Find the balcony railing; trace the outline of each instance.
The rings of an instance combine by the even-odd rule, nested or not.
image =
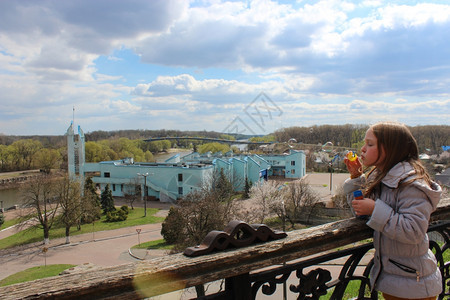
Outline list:
[[[370,255],[371,243],[352,245],[372,237],[372,231],[359,219],[352,218],[306,229],[288,232],[286,238],[223,251],[215,251],[206,255],[191,257],[181,254],[177,254],[129,264],[100,268],[96,270],[58,276],[0,288],[0,299],[140,299],[209,283],[225,279],[224,289],[203,296],[203,290],[198,287],[196,299],[256,299],[263,295],[273,295],[275,291],[280,290],[293,294],[299,299],[317,299],[329,290],[332,299],[343,299],[343,293],[350,281],[356,281],[359,288],[359,299],[377,299],[377,294],[364,293],[368,285],[368,273],[373,263],[361,263],[362,259]],[[435,251],[443,277],[444,292],[440,295],[440,299],[448,299],[450,286],[450,262],[444,261],[443,256],[450,246],[450,198],[442,200],[433,214],[429,231],[440,238],[433,238],[430,247]],[[323,264],[339,258],[345,258],[335,279]],[[291,281],[295,273],[295,283]]]

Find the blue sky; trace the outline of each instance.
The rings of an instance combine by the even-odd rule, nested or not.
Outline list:
[[[256,1],[116,0],[84,0],[70,1],[48,0],[2,0],[0,4],[0,134],[33,135],[63,135],[72,120],[75,106],[75,123],[89,133],[96,130],[149,129],[203,130],[234,133],[267,134],[284,127],[329,124],[369,124],[384,120],[399,121],[409,125],[450,124],[450,1],[345,1],[335,0],[313,1]]]

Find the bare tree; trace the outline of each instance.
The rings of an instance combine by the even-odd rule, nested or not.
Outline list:
[[[344,193],[343,186],[339,186],[336,191],[334,197],[333,195],[332,200],[334,207],[342,209],[350,209],[349,205],[347,201],[347,195]]]
[[[284,231],[286,220],[290,223],[293,229],[296,223],[300,222],[309,223],[318,202],[319,198],[310,187],[308,183],[303,180],[297,180],[291,182],[282,184],[272,181],[256,184],[250,189],[250,196],[252,203],[251,212],[253,221],[263,223],[269,216],[278,216],[282,222]]]
[[[55,190],[54,178],[49,175],[43,175],[29,180],[23,190],[23,200],[25,207],[32,208],[29,210],[23,210],[24,214],[21,218],[24,220],[28,220],[32,218],[36,218],[39,227],[43,229],[44,240],[44,244],[49,244],[49,233],[51,228],[55,222],[57,213],[59,206],[59,202],[56,200],[57,194]]]
[[[70,244],[70,228],[75,225],[79,224],[82,215],[81,202],[81,187],[80,182],[70,179],[67,175],[57,180],[58,181],[56,186],[57,200],[59,202],[60,210],[60,220],[63,224],[65,226],[66,244]]]
[[[133,205],[136,200],[140,199],[141,195],[141,185],[140,181],[138,177],[134,177],[136,178],[130,179],[130,184],[131,188],[128,188],[124,190],[124,195],[126,202],[130,205],[131,209],[135,209]]]
[[[282,189],[282,197],[285,204],[286,216],[290,222],[293,227],[296,222],[304,222],[308,224],[310,223],[310,219],[313,213],[316,206],[320,199],[310,186],[305,180],[301,179],[302,180],[298,180],[290,182]]]
[[[283,186],[275,181],[268,181],[266,182],[262,182],[256,183],[251,187],[250,192],[250,197],[254,204],[252,207],[252,213],[253,217],[256,222],[263,223],[265,219],[274,213],[272,208],[277,207],[278,202],[280,207],[281,205],[280,191]]]
[[[166,241],[175,244],[175,251],[180,250],[188,246],[193,246],[200,243],[207,234],[213,230],[221,230],[234,218],[232,197],[233,193],[231,181],[226,177],[224,172],[215,172],[213,175],[202,183],[201,189],[188,194],[182,199],[178,201],[177,206],[171,208],[167,217],[163,223],[161,233]]]

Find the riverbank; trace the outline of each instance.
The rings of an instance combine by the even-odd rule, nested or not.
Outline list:
[[[24,170],[26,171],[22,171],[8,172],[0,173],[0,190],[8,189],[12,189],[20,187],[23,183],[32,178],[36,178],[36,177],[41,175],[42,173],[38,170]]]

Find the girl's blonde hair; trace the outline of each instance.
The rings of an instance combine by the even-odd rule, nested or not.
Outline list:
[[[377,144],[379,155],[378,159],[380,158],[383,148],[385,155],[384,161],[382,163],[382,169],[374,168],[370,173],[374,172],[373,177],[368,183],[365,193],[367,196],[371,195],[380,184],[382,179],[386,176],[390,169],[400,162],[408,162],[415,169],[416,175],[415,179],[422,179],[430,185],[432,183],[429,175],[419,159],[419,152],[416,140],[415,139],[408,128],[404,124],[391,122],[381,122],[371,126],[370,128],[377,139]]]

